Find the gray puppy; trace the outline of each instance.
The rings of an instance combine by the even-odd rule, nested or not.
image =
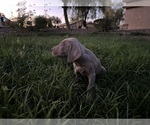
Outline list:
[[[94,86],[96,75],[97,74],[105,73],[106,71],[106,69],[102,66],[100,61],[95,55],[92,51],[86,48],[75,38],[67,38],[62,41],[56,46],[51,49],[52,53],[53,56],[58,57],[66,57],[68,62],[73,62],[74,72],[77,76],[77,72],[78,72],[82,75],[84,75],[88,77],[88,84],[87,91],[89,94]]]

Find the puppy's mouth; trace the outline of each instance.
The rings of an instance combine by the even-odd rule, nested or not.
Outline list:
[[[65,55],[59,55],[56,57],[64,58],[68,56]]]
[[[52,56],[56,57],[58,55],[56,53],[52,52],[52,54],[51,52]]]
[[[63,58],[68,56],[64,54],[59,55],[58,53],[56,53],[52,52],[52,56],[57,57]]]

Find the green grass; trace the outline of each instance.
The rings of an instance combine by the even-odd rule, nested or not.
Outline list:
[[[97,77],[96,84],[96,88],[92,100],[86,100],[86,91],[87,83],[86,79],[76,82],[72,67],[72,65],[67,63],[65,59],[56,58],[51,56],[50,49],[57,44],[66,36],[31,36],[27,37],[7,36],[0,36],[0,118],[149,118],[150,116],[150,44],[150,40],[139,38],[126,37],[114,35],[100,35],[90,35],[76,36],[85,46],[93,51],[101,61],[108,71],[106,75]]]

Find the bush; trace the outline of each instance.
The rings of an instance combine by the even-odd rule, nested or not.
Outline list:
[[[17,20],[18,26],[21,28],[25,27],[24,26],[25,21],[27,17],[26,15],[21,16],[23,17],[18,17]]]
[[[8,27],[9,27],[11,22],[9,21],[11,20],[7,19],[5,21],[5,26]]]
[[[43,16],[39,16],[35,18],[35,27],[38,29],[46,28],[47,24],[47,19]]]
[[[18,23],[16,22],[10,21],[9,27],[14,28],[18,28]]]
[[[52,23],[52,19],[50,18],[48,18],[47,21],[48,28],[49,26],[51,28],[53,26]]]
[[[95,27],[98,29],[102,31],[107,31],[111,30],[112,22],[109,18],[106,18],[102,19],[98,19],[94,21]]]
[[[120,8],[116,10],[113,9],[109,7],[106,7],[104,10],[103,15],[104,13],[104,17],[102,19],[100,18],[101,19],[96,19],[94,22],[96,28],[103,31],[107,31],[106,32],[111,30],[115,30],[119,28],[120,21],[123,19],[123,10],[124,9]]]

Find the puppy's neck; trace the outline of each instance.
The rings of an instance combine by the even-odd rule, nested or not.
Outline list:
[[[84,58],[82,57],[83,58],[79,57],[78,59],[73,62],[74,63],[78,66],[82,66],[86,64],[84,63],[86,63]]]

